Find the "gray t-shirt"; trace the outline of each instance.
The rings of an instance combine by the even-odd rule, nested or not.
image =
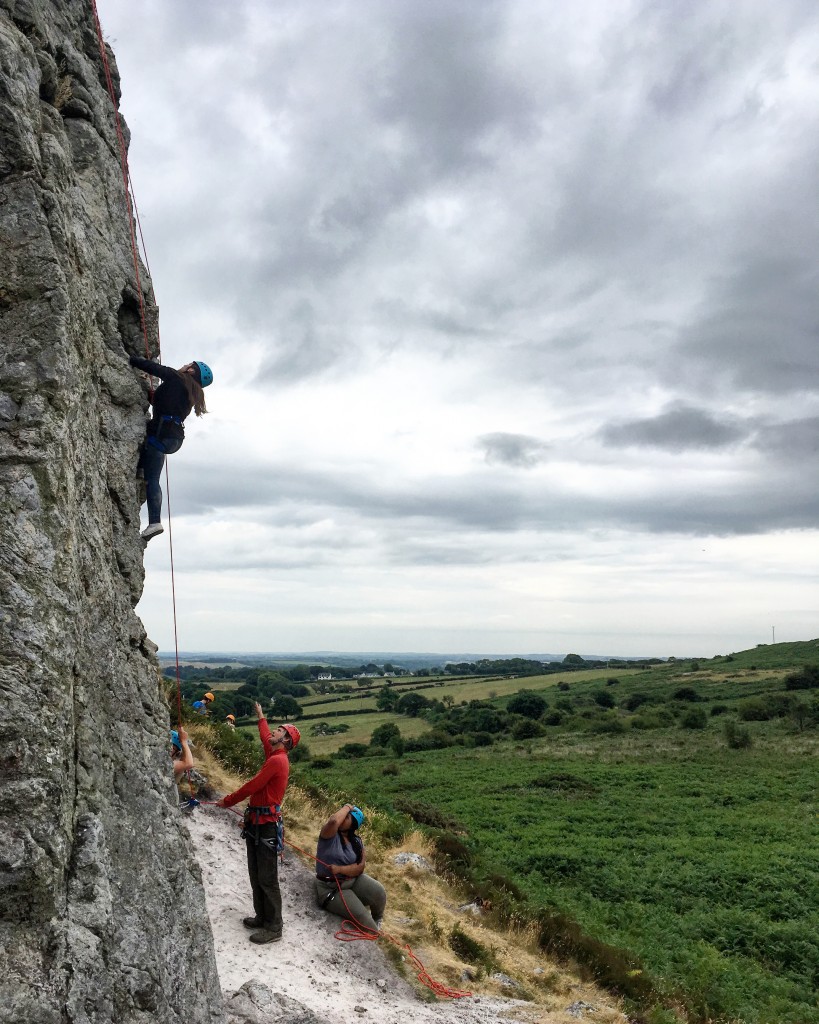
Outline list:
[[[356,849],[352,843],[343,843],[339,832],[327,840],[319,837],[317,844],[316,857],[318,862],[316,866],[316,875],[321,879],[329,877],[330,873],[324,864],[333,865],[349,865],[357,863]]]

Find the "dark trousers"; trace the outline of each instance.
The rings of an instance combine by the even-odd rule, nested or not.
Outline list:
[[[253,837],[246,839],[249,878],[253,896],[253,907],[256,916],[265,922],[264,927],[269,930],[278,934],[282,933],[282,902],[278,879],[278,852],[260,840],[271,839],[275,846],[277,827],[275,823],[267,823],[258,826],[259,841],[257,846]]]

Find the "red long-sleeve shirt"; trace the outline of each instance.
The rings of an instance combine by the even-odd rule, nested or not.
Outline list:
[[[285,748],[278,746],[274,746],[267,721],[263,718],[258,720],[258,728],[266,759],[265,763],[261,770],[238,790],[224,798],[224,806],[232,806],[249,796],[249,807],[270,807],[273,811],[274,805],[281,805],[285,792],[289,775],[289,762]],[[259,814],[253,818],[254,822],[261,824],[277,820],[274,814]]]

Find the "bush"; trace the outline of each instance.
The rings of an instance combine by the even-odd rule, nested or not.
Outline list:
[[[570,685],[567,681],[562,681],[557,684],[558,690],[565,692],[570,689]]]
[[[665,728],[674,725],[676,721],[673,714],[666,707],[644,712],[634,717],[631,722],[632,729],[647,730],[659,728]]]
[[[724,730],[725,738],[728,746],[733,749],[746,749],[752,746],[752,740],[751,735],[747,727],[740,726],[732,719],[725,721]]]
[[[393,741],[401,737],[400,731],[397,725],[391,722],[387,722],[376,728],[371,735],[370,745],[374,747],[390,747]]]
[[[331,759],[324,757],[319,757],[311,759],[311,767],[315,769],[325,770],[331,768],[333,763]]]
[[[343,757],[358,758],[366,756],[370,753],[368,745],[356,742],[344,744],[336,754]]]
[[[721,704],[716,704],[711,707],[710,712],[711,716],[719,716],[727,713],[729,709],[727,705]]]
[[[680,726],[685,729],[700,730],[706,728],[708,719],[705,710],[701,708],[696,708],[688,711],[683,715],[680,721]]]
[[[492,952],[475,939],[470,936],[456,923],[453,927],[448,939],[449,946],[460,959],[469,963],[479,965],[489,970],[497,969],[497,962]]]
[[[646,693],[636,692],[627,697],[623,703],[623,706],[630,711],[635,711],[641,706],[647,703],[651,703],[651,698]]]
[[[435,852],[438,860],[444,867],[454,866],[461,868],[471,867],[473,863],[473,855],[466,845],[456,836],[450,833],[441,833],[434,837]]]
[[[627,727],[624,721],[615,713],[611,713],[593,722],[591,726],[591,731],[603,734],[620,734],[625,732]]]
[[[612,708],[615,706],[616,702],[612,694],[604,690],[602,691],[597,691],[594,695],[593,700],[600,706],[606,708]]]
[[[698,692],[694,688],[688,687],[681,687],[672,694],[672,699],[682,701],[693,702],[697,702],[702,699]]]
[[[523,718],[514,723],[511,730],[511,735],[514,740],[522,740],[534,738],[543,735],[545,730],[539,723],[528,718]]]
[[[208,749],[226,769],[239,775],[253,776],[261,767],[264,762],[263,748],[247,734],[239,729],[232,729],[221,723],[210,723],[210,728],[198,735],[198,742]]]
[[[563,713],[558,710],[553,710],[544,715],[542,721],[545,726],[557,726],[561,725],[564,719]]]
[[[619,685],[619,679],[612,677],[613,678],[608,678],[606,681],[606,685],[609,686],[615,685]]]
[[[546,700],[539,695],[530,691],[521,691],[508,702],[507,709],[510,713],[521,715],[531,719],[536,719],[540,717],[548,706]]]
[[[740,703],[738,707],[738,714],[740,719],[744,721],[767,721],[776,716],[768,702],[761,698],[753,698]]]
[[[302,740],[298,745],[289,752],[289,759],[291,763],[297,763],[311,760],[311,754],[308,745]]]
[[[819,666],[813,665],[804,666],[800,671],[788,675],[785,679],[785,684],[786,690],[791,690],[812,689],[819,688]]]

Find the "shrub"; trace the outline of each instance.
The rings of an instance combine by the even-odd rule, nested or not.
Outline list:
[[[512,738],[516,740],[523,740],[537,737],[543,735],[545,730],[539,723],[528,718],[523,718],[514,723],[511,732]]]
[[[767,721],[776,716],[768,702],[760,698],[753,698],[740,703],[738,707],[738,714],[740,719],[744,721]]]
[[[358,758],[366,756],[370,753],[368,745],[356,742],[344,744],[338,751],[338,755],[345,757]]]
[[[668,727],[675,724],[675,719],[673,713],[664,707],[643,712],[632,719],[631,723],[632,729],[645,730]]]
[[[612,694],[607,691],[603,690],[601,691],[597,691],[594,695],[594,701],[600,706],[606,708],[612,708],[615,706],[616,702]]]
[[[264,762],[264,755],[261,746],[246,733],[237,729],[232,729],[221,723],[211,723],[209,728],[197,737],[199,743],[209,750],[226,769],[240,775],[253,775],[259,770]]]
[[[558,710],[553,710],[544,715],[542,721],[545,726],[557,726],[561,725],[564,719],[563,713]]]
[[[389,776],[399,776],[399,767],[394,763],[389,763],[382,768],[382,775]]]
[[[688,687],[681,687],[672,694],[672,699],[682,701],[693,702],[697,702],[702,699],[698,692],[694,688]]]
[[[456,923],[453,927],[449,936],[448,941],[450,947],[460,959],[469,963],[480,965],[490,970],[495,969],[498,965],[492,952],[475,939],[470,936]]]
[[[711,716],[718,716],[727,713],[729,709],[727,705],[721,704],[716,704],[711,707],[710,712]]]
[[[374,747],[389,747],[393,741],[401,736],[400,731],[397,725],[391,722],[387,722],[376,728],[371,735],[370,745]]]
[[[557,684],[557,689],[564,692],[570,690],[570,685],[567,681],[562,681]]]
[[[395,809],[411,818],[415,823],[445,830],[452,830],[463,831],[463,826],[456,818],[443,812],[436,807],[415,801],[399,798],[394,801]]]
[[[748,749],[752,744],[752,740],[751,735],[747,727],[740,726],[732,719],[725,721],[724,730],[725,738],[728,746],[733,749]]]
[[[524,716],[531,719],[536,719],[540,717],[548,706],[544,698],[537,694],[529,691],[521,691],[508,702],[507,710],[512,713]]]
[[[288,756],[291,763],[305,762],[311,760],[311,754],[308,745],[302,740],[295,748],[290,751]]]
[[[651,698],[646,693],[636,692],[627,697],[623,703],[623,706],[630,711],[634,711],[644,704],[651,702]]]
[[[608,678],[606,681],[606,685],[609,686],[615,685],[619,685],[619,679],[612,677],[613,678]]]
[[[707,728],[707,716],[705,710],[701,708],[695,708],[686,712],[682,717],[680,721],[680,726],[685,729],[698,730]]]
[[[434,837],[435,852],[438,860],[444,867],[455,866],[462,868],[472,867],[473,855],[466,845],[454,834],[443,832]]]
[[[611,713],[592,722],[591,726],[591,730],[596,733],[609,734],[620,734],[626,731],[626,723],[615,713]]]
[[[785,681],[786,690],[791,690],[812,689],[819,688],[819,666],[813,665],[805,666],[799,671],[786,676]]]
[[[486,732],[477,732],[470,735],[472,741],[474,746],[479,747],[492,745],[494,738],[493,734]]]
[[[323,757],[312,758],[311,767],[315,769],[325,770],[331,768],[333,763],[331,759]]]

